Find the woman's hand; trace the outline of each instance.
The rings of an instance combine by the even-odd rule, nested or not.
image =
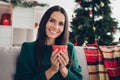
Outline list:
[[[57,48],[55,51],[53,51],[50,59],[51,63],[51,67],[50,67],[53,71],[53,72],[57,73],[59,70],[59,62],[58,57],[59,53]]]
[[[52,54],[50,58],[51,64],[51,66],[48,70],[47,69],[45,73],[46,75],[47,80],[49,80],[53,75],[59,71],[59,64],[58,55],[59,53],[57,48],[56,50],[52,52]]]
[[[69,62],[68,52],[65,50],[61,50],[59,54],[58,53],[58,58],[60,65],[60,69],[65,68],[63,67],[67,67],[66,66]]]
[[[68,71],[66,67],[66,66],[69,62],[68,52],[65,50],[61,50],[59,54],[58,53],[58,58],[60,66],[60,69],[59,69],[63,77],[66,77],[68,73]]]

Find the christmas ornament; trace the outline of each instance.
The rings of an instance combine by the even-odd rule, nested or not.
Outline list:
[[[94,15],[91,14],[88,16],[92,17]]]
[[[72,17],[74,18],[71,20],[76,21],[76,17]]]
[[[88,13],[91,18],[93,13],[92,10],[89,10]]]
[[[78,30],[82,29],[81,28],[80,24],[78,27]]]
[[[94,25],[92,28],[95,32],[96,28]]]
[[[89,9],[88,14],[92,14],[92,10],[90,10]]]
[[[97,11],[97,9],[98,8],[94,7],[94,10]]]
[[[72,15],[72,20],[75,21],[76,19],[76,14],[74,12]]]
[[[88,9],[86,6],[85,8],[86,12]]]
[[[87,8],[90,10],[92,10],[92,7]]]
[[[107,35],[111,35],[111,32],[108,32]]]
[[[104,7],[104,4],[101,0],[100,5],[102,7]]]

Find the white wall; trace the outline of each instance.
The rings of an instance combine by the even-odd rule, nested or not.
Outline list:
[[[68,15],[69,19],[69,22],[71,20],[73,12],[73,9],[75,5],[73,4],[75,4],[74,0],[35,0],[38,1],[40,3],[48,3],[50,7],[55,5],[59,5],[63,7],[66,11]]]

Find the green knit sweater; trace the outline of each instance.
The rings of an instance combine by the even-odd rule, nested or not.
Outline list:
[[[36,74],[35,71],[36,73],[35,69],[36,70],[34,52],[35,42],[25,42],[24,44],[23,42],[23,46],[22,44],[20,55],[18,57],[17,63],[16,67],[15,80],[48,80],[46,79],[45,70],[47,70],[50,66],[50,58],[52,51],[52,45],[50,45],[44,46],[45,52],[43,60],[44,62],[44,67],[43,71],[40,71],[40,72]],[[68,70],[68,74],[66,78],[63,78],[60,73],[61,72],[56,73],[50,80],[82,80],[82,76],[80,72],[81,72],[81,68],[79,64],[78,63],[76,52],[76,51],[72,43],[68,43],[68,49],[70,53],[70,55],[73,61],[73,63],[72,67],[69,67]]]

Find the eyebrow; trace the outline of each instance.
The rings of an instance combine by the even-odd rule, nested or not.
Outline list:
[[[50,19],[54,20],[55,22],[56,20],[54,18],[50,17]],[[60,24],[62,22],[64,24],[66,22],[60,21]]]
[[[50,17],[50,19],[55,20],[55,19]]]

